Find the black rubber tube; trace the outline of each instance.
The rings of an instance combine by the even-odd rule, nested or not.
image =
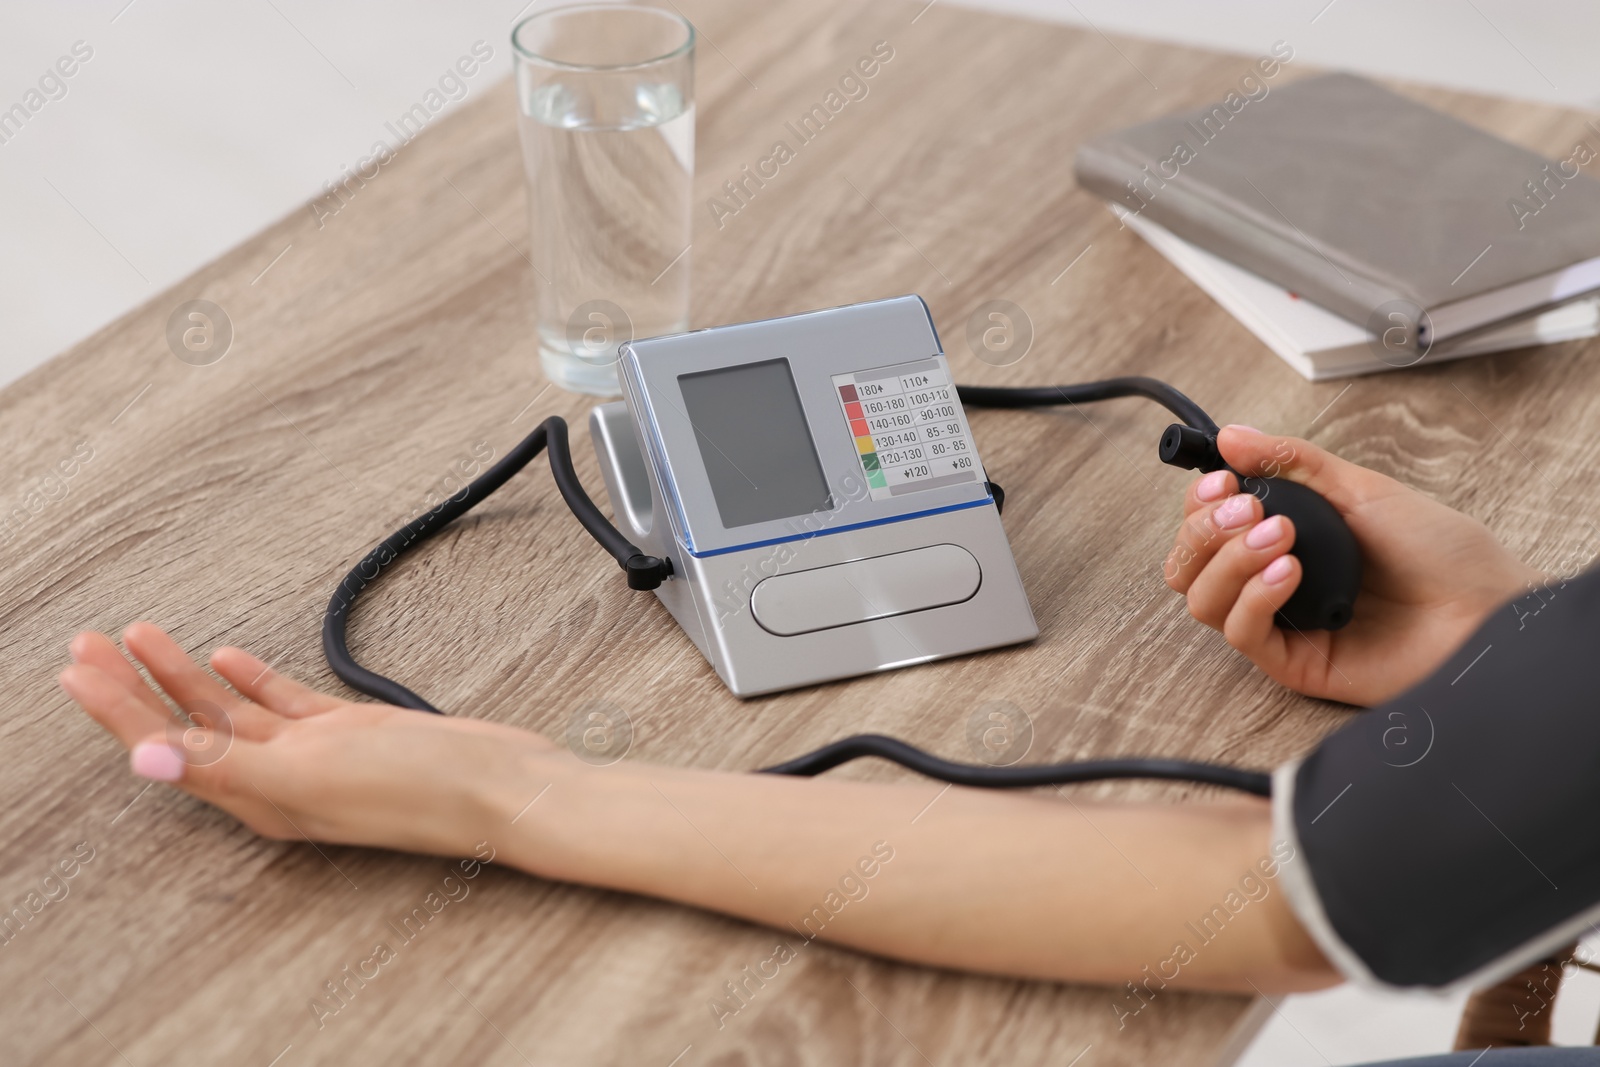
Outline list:
[[[349,652],[346,636],[347,620],[357,598],[382,574],[386,567],[486,499],[547,448],[552,474],[561,495],[585,529],[629,574],[630,587],[652,587],[634,583],[653,579],[657,585],[671,572],[669,563],[643,554],[606,519],[582,487],[572,466],[566,420],[552,415],[462,491],[389,535],[356,564],[336,589],[323,619],[322,638],[325,657],[334,674],[354,689],[390,704],[440,714],[441,710],[401,684],[360,666]]]
[[[1113,758],[1062,763],[1003,766],[958,763],[937,757],[897,739],[882,735],[865,734],[848,737],[786,762],[763,769],[760,773],[811,777],[858,758],[873,757],[883,758],[922,775],[954,784],[990,788],[1023,788],[1128,778],[1178,780],[1222,786],[1264,796],[1271,796],[1270,774],[1203,762],[1158,758]]]
[[[1025,408],[1064,404],[1074,404],[1137,396],[1157,402],[1189,426],[1215,437],[1220,428],[1200,406],[1174,387],[1155,379],[1141,376],[1129,376],[1077,384],[1033,387],[957,386],[958,395],[964,404],[995,408]]]

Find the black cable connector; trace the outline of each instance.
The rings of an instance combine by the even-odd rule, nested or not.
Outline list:
[[[992,481],[987,481],[986,486],[995,503],[997,513],[1003,513],[1006,495],[1004,489],[999,484]]]
[[[673,573],[670,562],[657,557],[640,553],[629,557],[623,564],[627,577],[627,583],[630,589],[642,591],[655,590]]]
[[[1209,433],[1183,424],[1172,424],[1164,432],[1159,444],[1158,455],[1162,462],[1179,468],[1197,470],[1205,473],[1228,468],[1218,448],[1216,433]]]

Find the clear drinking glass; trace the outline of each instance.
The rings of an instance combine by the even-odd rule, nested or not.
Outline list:
[[[635,4],[583,4],[548,9],[519,22],[512,32],[520,135],[526,171],[540,362],[551,382],[573,391],[601,395],[617,394],[616,349],[627,340],[684,331],[688,326],[690,220],[694,146],[694,28],[677,13]]]

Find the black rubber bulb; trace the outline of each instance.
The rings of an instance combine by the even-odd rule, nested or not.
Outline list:
[[[1361,586],[1362,560],[1356,540],[1341,515],[1321,494],[1301,484],[1281,478],[1246,477],[1242,481],[1243,490],[1261,499],[1265,516],[1282,515],[1291,520],[1296,534],[1292,554],[1300,559],[1303,573],[1298,588],[1277,614],[1279,624],[1299,630],[1339,630],[1351,620],[1355,601]]]
[[[1292,554],[1300,559],[1303,573],[1299,586],[1277,615],[1279,625],[1298,630],[1339,630],[1351,620],[1362,577],[1362,559],[1356,539],[1337,510],[1321,495],[1302,484],[1279,478],[1244,477],[1240,480],[1242,490],[1261,499],[1265,516],[1283,515],[1291,521],[1296,532]],[[1172,465],[1205,471],[1228,469],[1216,447],[1215,437],[1188,426],[1173,423],[1162,436],[1159,453],[1162,461]]]

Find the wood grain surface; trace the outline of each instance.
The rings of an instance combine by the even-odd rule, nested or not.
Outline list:
[[[535,358],[522,174],[509,83],[497,84],[407,145],[335,215],[293,214],[0,393],[0,609],[7,652],[0,661],[0,905],[21,904],[81,841],[93,856],[0,952],[0,1061],[9,1064],[710,1064],[1195,1064],[1213,1061],[1249,1005],[1243,998],[1165,993],[1119,1029],[1115,990],[982,978],[881,962],[815,943],[719,1030],[709,1005],[743,969],[772,954],[774,933],[689,909],[488,869],[319,1028],[309,1002],[365,958],[451,869],[440,859],[260,840],[214,809],[130,777],[122,749],[71,706],[53,682],[73,632],[154,619],[198,655],[225,641],[256,649],[284,671],[336,690],[318,650],[319,615],[343,570],[483,449],[499,455],[550,413],[581,426],[589,401],[545,386]],[[931,5],[682,0],[701,36],[692,319],[700,327],[914,292],[926,297],[960,380],[1023,385],[1145,372],[1174,382],[1222,419],[1305,436],[1477,515],[1538,566],[1591,557],[1600,420],[1592,342],[1321,385],[1307,384],[1071,181],[1071,154],[1084,137],[1224,94],[1252,61]],[[732,698],[654,599],[625,590],[614,567],[576,526],[538,464],[391,574],[354,616],[356,654],[448,709],[562,735],[575,708],[605,699],[633,717],[632,759],[741,770],[856,732],[880,730],[967,759],[966,723],[983,703],[1008,700],[1033,719],[1033,760],[1152,752],[1268,768],[1303,751],[1345,713],[1275,687],[1195,621],[1158,578],[1187,480],[1154,458],[1164,413],[1130,400],[1079,411],[970,413],[989,473],[1009,491],[1005,522],[1042,631],[1033,645],[745,702]],[[707,204],[880,40],[894,49],[869,89],[720,227]],[[1575,112],[1400,87],[1556,159],[1591,132]],[[223,307],[236,334],[225,359],[200,367],[175,359],[163,336],[170,312],[192,298]],[[1001,369],[973,357],[967,319],[990,299],[1024,308],[1035,334],[1027,356]],[[1072,795],[1178,797],[1204,790],[1120,782]],[[580,435],[578,472],[603,500],[596,462]],[[890,780],[901,772],[863,764],[836,773]],[[1002,908],[1007,871],[992,872]]]

